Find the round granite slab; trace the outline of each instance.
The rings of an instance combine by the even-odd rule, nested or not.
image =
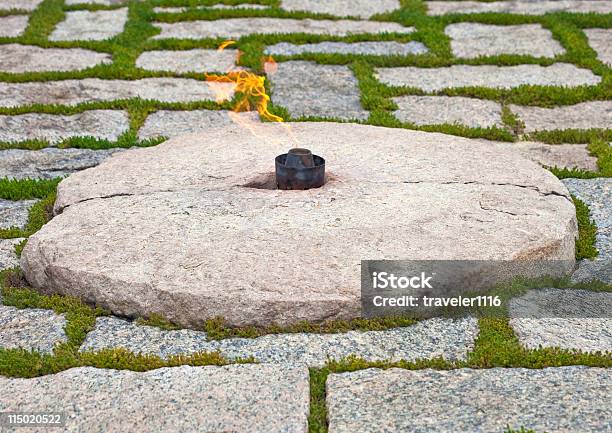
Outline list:
[[[471,140],[442,134],[348,124],[325,123],[255,124],[251,130],[233,126],[173,139],[153,148],[136,149],[116,154],[95,168],[74,174],[60,184],[55,209],[57,216],[30,238],[20,260],[28,281],[45,292],[74,295],[107,308],[117,315],[135,316],[158,313],[184,326],[198,326],[207,318],[223,317],[232,325],[281,323],[287,324],[305,320],[347,319],[360,315],[360,260],[365,259],[470,259],[474,260],[547,259],[573,260],[577,227],[574,208],[566,187],[548,171],[514,153]],[[328,183],[319,189],[298,192],[268,189],[273,181],[274,157],[294,146],[307,147],[327,159]]]

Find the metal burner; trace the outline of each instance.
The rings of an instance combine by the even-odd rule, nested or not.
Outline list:
[[[325,161],[321,156],[313,155],[310,150],[302,148],[294,148],[289,150],[287,154],[281,154],[275,158],[276,172],[276,181],[278,189],[289,190],[303,190],[321,187],[325,182]]]

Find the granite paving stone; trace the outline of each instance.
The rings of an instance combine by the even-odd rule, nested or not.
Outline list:
[[[0,199],[0,229],[9,229],[13,227],[22,228],[26,225],[28,218],[28,214],[30,209],[37,200],[22,200],[16,201]]]
[[[9,349],[13,349],[22,348],[26,350],[34,350],[43,353],[51,353],[56,345],[67,341],[67,337],[64,331],[66,321],[63,315],[58,315],[51,310],[35,309],[20,309],[0,305],[0,348]],[[5,391],[1,394],[6,395]]]
[[[195,7],[193,9],[199,10],[212,9],[224,9],[228,10],[243,9],[269,9],[269,5],[258,4],[244,3],[233,5],[217,4],[209,6],[205,6]],[[153,9],[155,13],[179,13],[184,12],[192,8],[188,7],[156,7]]]
[[[552,108],[548,108],[532,106],[525,106],[509,105],[510,110],[517,115],[525,123],[525,132],[573,129],[589,129],[593,128],[612,129],[612,101],[589,101],[573,105],[561,106]]]
[[[95,66],[99,64],[107,64],[112,62],[111,55],[78,48],[65,49],[51,48],[42,48],[34,46],[15,44],[0,45],[0,72],[18,73],[27,72],[52,71],[73,71],[80,70]]]
[[[99,5],[108,6],[119,5],[123,4],[128,3],[128,0],[65,0],[65,5],[77,5],[82,4]]]
[[[327,394],[326,398],[330,433],[389,433],[504,432],[508,427],[517,431],[523,427],[539,432],[574,433],[599,433],[610,430],[612,415],[612,395],[609,391],[612,383],[609,369],[571,366],[556,368],[534,369],[515,368],[465,369],[442,371],[428,369],[413,371],[395,368],[386,370],[368,369],[354,372],[329,375],[326,384]]]
[[[21,10],[32,11],[38,7],[43,0],[0,0],[0,10],[7,10],[16,9]]]
[[[15,246],[22,242],[25,238],[14,238],[12,239],[0,239],[0,271],[16,267],[20,264],[16,254],[15,250]],[[1,302],[2,294],[0,290],[0,300]]]
[[[339,16],[353,16],[363,18],[369,18],[374,15],[393,11],[400,8],[400,4],[399,0],[378,0],[376,1],[366,0],[281,0],[281,8],[291,11],[303,11],[328,14]]]
[[[598,59],[609,66],[612,66],[612,29],[592,28],[594,29],[583,29],[588,39],[589,44],[597,53]]]
[[[474,1],[426,1],[425,3],[428,9],[428,15],[461,14],[495,12],[510,13],[522,15],[543,15],[550,12],[569,12],[586,13],[590,12],[606,14],[612,12],[612,1],[608,0],[542,0],[532,1],[528,0],[522,1],[494,1],[490,2]]]
[[[29,16],[25,15],[10,15],[6,16],[0,16],[0,37],[17,37],[21,35],[26,29],[28,25],[29,20]]]
[[[237,50],[225,50],[221,51],[205,49],[191,49],[193,50],[173,51],[160,50],[158,51],[144,51],[138,58],[136,62],[136,66],[143,69],[155,71],[169,71],[178,73],[197,72],[219,72],[224,73],[234,68],[238,57]]]
[[[297,55],[305,53],[326,53],[350,54],[365,55],[400,55],[402,56],[423,54],[429,51],[423,43],[415,41],[404,43],[389,41],[355,42],[351,43],[326,41],[326,42],[303,44],[298,45],[286,42],[281,42],[266,48],[264,53],[272,55]]]
[[[123,32],[124,27],[128,17],[128,8],[120,8],[122,9],[91,11],[82,10],[66,12],[66,16],[65,20],[59,23],[49,37],[50,41],[98,40],[103,40],[111,38]]]

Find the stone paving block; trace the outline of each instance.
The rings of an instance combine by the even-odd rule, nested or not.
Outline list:
[[[209,6],[205,6],[195,7],[194,9],[200,10],[211,9],[224,9],[228,10],[245,9],[269,9],[268,5],[245,3],[233,5],[217,4]],[[179,13],[184,12],[190,9],[190,7],[156,7],[153,9],[155,13]]]
[[[549,108],[530,106],[524,106],[510,105],[509,108],[514,113],[525,123],[525,132],[573,129],[588,129],[593,128],[612,129],[612,101],[590,101],[572,105]]]
[[[534,1],[526,0],[524,1],[495,1],[491,2],[471,1],[426,1],[425,3],[428,9],[428,15],[461,14],[495,12],[510,13],[522,15],[543,15],[550,12],[559,12],[564,11],[569,12],[586,13],[590,12],[599,13],[612,13],[612,1],[608,0],[540,0]]]
[[[235,113],[223,110],[205,110],[183,111],[160,110],[149,115],[144,124],[139,131],[138,135],[141,140],[159,137],[165,137],[170,138],[182,135],[206,131],[207,129],[230,125],[234,123],[236,118],[239,122],[251,123],[260,121],[257,112]]]
[[[8,10],[15,9],[22,10],[31,11],[37,8],[38,6],[44,0],[0,0],[0,10]]]
[[[493,56],[505,54],[526,55],[537,57],[554,57],[565,52],[560,43],[553,38],[550,30],[544,28],[539,24],[509,25],[493,25],[464,22],[447,25],[445,32],[451,39],[451,48],[454,56],[462,58],[476,58],[482,56]]]
[[[512,368],[472,369],[460,369],[447,371],[425,370],[412,371],[394,368],[386,370],[370,369],[347,373],[329,375],[327,381],[327,407],[330,433],[392,433],[503,432],[509,427],[514,430],[529,429],[539,432],[574,433],[599,433],[610,430],[612,415],[612,395],[609,391],[612,384],[612,376],[607,368],[570,367],[535,369]]]
[[[390,12],[400,8],[400,4],[399,0],[378,0],[376,1],[366,0],[281,0],[281,8],[290,11],[303,11],[328,14],[339,16],[353,16],[363,18],[369,18],[374,15]]]
[[[497,102],[464,97],[430,96],[417,96],[409,95],[394,98],[392,99],[400,108],[394,112],[395,117],[404,122],[408,122],[418,125],[457,124],[475,128],[504,127],[501,118],[501,105]]]
[[[180,354],[189,354],[206,351],[218,351],[228,359],[253,357],[261,363],[304,364],[311,367],[324,365],[328,359],[341,359],[353,354],[370,361],[430,359],[440,357],[451,360],[464,360],[471,349],[478,332],[477,320],[470,318],[453,321],[449,319],[432,319],[420,322],[412,326],[381,331],[360,332],[356,331],[334,334],[310,334],[306,333],[272,334],[256,338],[234,338],[217,341],[207,341],[206,333],[189,330],[166,331],[155,327],[142,326],[112,317],[98,318],[94,330],[89,333],[80,351],[98,351],[109,348],[122,348],[135,353],[154,354],[163,358]]]
[[[86,4],[97,5],[110,6],[124,4],[128,2],[128,0],[65,0],[65,5],[73,5]]]
[[[250,432],[257,433],[306,433],[308,429],[309,399],[309,371],[303,367],[252,365],[239,365],[194,367],[184,366],[141,372],[84,367],[72,369],[57,374],[29,379],[0,378],[0,412],[25,412],[66,413],[66,432],[165,432],[178,431],[186,433]]]
[[[276,72],[270,75],[272,86],[272,102],[285,107],[293,117],[310,116],[328,117],[332,118],[366,120],[369,113],[362,108],[360,101],[360,94],[357,81],[352,72],[347,66],[339,65],[320,65],[313,62],[299,61],[279,62]]]
[[[579,68],[571,64],[563,63],[558,63],[548,66],[543,66],[530,64],[510,66],[478,65],[453,65],[449,67],[435,68],[402,67],[382,68],[376,69],[376,76],[382,83],[392,86],[404,86],[417,88],[429,92],[433,92],[449,88],[457,88],[475,86],[479,86],[504,89],[510,89],[525,85],[559,86],[570,87],[599,84],[601,77],[595,75],[589,70]]]
[[[15,201],[0,199],[0,229],[8,229],[13,227],[22,228],[26,225],[28,218],[29,211],[33,204],[36,203],[36,200],[23,200]]]
[[[351,20],[325,20],[255,17],[249,18],[234,18],[204,21],[187,21],[172,23],[155,22],[152,24],[161,29],[161,33],[152,38],[157,39],[173,38],[182,39],[195,39],[223,37],[236,39],[251,34],[302,33],[323,35],[344,36],[351,34],[386,33],[385,32],[406,34],[414,32],[414,27],[406,27],[394,22],[382,22]]]
[[[28,25],[29,16],[25,15],[10,15],[5,17],[0,16],[0,37],[17,37],[21,35],[26,29]]]
[[[47,48],[17,44],[8,44],[4,45],[0,45],[0,72],[16,73],[44,71],[71,71],[80,70],[95,66],[99,64],[107,64],[112,62],[111,55],[78,48],[67,49]]]
[[[14,238],[12,239],[0,239],[0,271],[11,268],[19,266],[19,260],[17,257],[15,250],[15,246],[23,241],[26,238]],[[0,290],[0,300],[1,302],[2,294]]]
[[[88,136],[115,141],[122,134],[129,129],[129,119],[126,112],[115,110],[92,110],[72,115],[58,115],[34,113],[30,113],[19,115],[0,115],[0,142],[19,142],[27,140],[45,140],[52,145],[56,145],[65,139],[78,136]],[[30,96],[34,104],[36,96],[35,91],[36,86],[33,86]],[[52,88],[43,85],[41,90]],[[71,86],[67,86],[66,90],[71,90]],[[77,87],[73,88],[78,91]]]
[[[55,314],[52,310],[34,309],[20,309],[0,305],[0,348],[9,349],[22,348],[28,350],[34,350],[43,353],[51,353],[56,345],[67,341],[67,337],[64,331],[66,323],[64,316]],[[1,394],[6,395],[5,391]]]
[[[595,28],[591,29],[583,29],[588,39],[589,44],[597,53],[598,59],[609,66],[612,66],[612,29],[602,29]]]
[[[225,50],[221,51],[204,49],[192,49],[194,50],[174,51],[168,51],[164,50],[143,52],[136,61],[136,66],[143,69],[155,71],[169,71],[178,73],[197,72],[217,72],[224,73],[235,67],[235,63],[238,57],[237,50]]]
[[[40,82],[12,83],[0,83],[0,107],[6,107],[35,104],[51,104],[74,105],[87,102],[106,101],[134,98],[150,99],[162,102],[192,102],[206,100],[216,100],[219,92],[215,92],[212,87],[205,82],[193,79],[179,78],[147,78],[133,81],[123,80],[105,80],[94,78],[79,80],[71,80]],[[215,89],[222,89],[227,98],[232,98],[234,85],[230,83],[215,83]]]
[[[128,8],[120,8],[122,9],[91,11],[82,10],[66,12],[66,16],[65,20],[59,23],[49,37],[49,40],[54,41],[93,40],[103,40],[111,38],[123,32],[124,27],[128,17]]]
[[[283,42],[267,47],[264,53],[272,55],[297,55],[305,53],[333,53],[346,54],[369,55],[400,55],[404,56],[409,55],[423,54],[429,51],[422,42],[413,41],[402,43],[390,41],[354,42],[356,43],[334,42],[327,41],[318,43],[304,44],[299,45],[286,42]]]

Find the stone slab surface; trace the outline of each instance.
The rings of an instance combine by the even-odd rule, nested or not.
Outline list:
[[[207,6],[202,6],[190,8],[191,7],[157,7],[153,8],[155,13],[179,13],[184,12],[190,9],[202,10],[209,9],[224,9],[228,10],[245,9],[269,9],[268,5],[245,3],[242,3],[234,5],[218,4]]]
[[[463,138],[433,133],[348,124],[306,122],[253,124],[250,129],[233,126],[170,140],[153,148],[131,150],[114,155],[99,166],[70,176],[59,185],[55,211],[60,213],[28,240],[21,262],[29,282],[45,292],[70,293],[104,305],[119,315],[132,316],[159,313],[178,324],[199,327],[205,319],[222,316],[232,325],[287,323],[351,318],[359,315],[360,260],[367,256],[388,259],[513,259],[526,258],[574,260],[575,210],[564,185],[549,172],[512,152],[506,152]],[[267,185],[275,156],[296,145],[307,146],[327,159],[330,180],[323,188],[301,192],[272,190],[245,186]],[[228,284],[224,272],[232,263],[232,283]],[[288,281],[284,276],[288,272],[296,277]],[[241,299],[238,309],[231,299]],[[271,251],[264,260],[260,251]]]
[[[7,10],[14,9],[31,11],[37,8],[38,6],[44,0],[0,0],[0,10]]]
[[[13,268],[19,266],[19,261],[16,254],[15,250],[15,246],[20,243],[25,239],[23,238],[15,238],[13,239],[0,239],[0,271],[7,269]],[[0,301],[2,296],[0,292]]]
[[[525,132],[543,131],[550,130],[581,129],[599,128],[604,129],[612,129],[612,101],[590,101],[572,105],[549,108],[530,106],[524,106],[510,105],[509,108],[513,112],[525,123]]]
[[[429,51],[422,42],[413,41],[402,43],[394,41],[382,41],[360,42],[349,43],[324,41],[326,42],[303,44],[300,45],[284,42],[269,46],[265,50],[265,54],[276,55],[297,55],[305,53],[333,53],[346,54],[369,55],[404,55],[423,54]]]
[[[583,29],[588,39],[589,44],[597,53],[598,59],[609,66],[612,66],[612,29],[604,29],[595,28],[591,29]]]
[[[194,79],[176,78],[147,78],[133,81],[121,80],[105,80],[94,78],[79,80],[71,80],[40,82],[14,83],[0,83],[0,106],[5,107],[34,104],[51,104],[74,105],[86,102],[107,101],[139,97],[143,99],[151,99],[163,102],[191,102],[205,100],[215,100],[218,93],[205,83]],[[232,97],[233,84],[215,83],[219,87],[224,89],[223,93]]]
[[[28,218],[28,214],[30,209],[37,200],[25,200],[15,201],[0,199],[0,229],[8,229],[13,227],[22,228],[26,225]]]
[[[129,119],[126,112],[114,110],[91,110],[73,115],[59,115],[32,113],[17,115],[0,115],[0,141],[7,142],[19,142],[27,140],[46,140],[50,145],[55,145],[70,137],[83,136],[88,136],[115,141],[125,132],[129,129]],[[32,103],[37,96],[33,93],[24,92],[22,87],[22,103]],[[68,85],[67,90],[79,91],[76,87],[72,89]],[[56,97],[61,95],[50,95],[50,98]],[[41,86],[41,88],[50,89],[50,87]],[[80,95],[82,102],[85,95]],[[29,88],[34,91],[36,86]],[[48,98],[48,104],[53,100]]]
[[[392,86],[402,86],[413,87],[430,92],[442,90],[446,88],[456,88],[478,86],[507,89],[518,87],[525,84],[534,85],[575,87],[582,85],[596,85],[601,81],[601,77],[595,75],[589,70],[579,68],[571,64],[563,63],[557,63],[549,66],[544,66],[528,64],[524,65],[508,66],[481,65],[477,66],[469,65],[453,65],[449,67],[437,68],[400,67],[376,69],[376,76],[382,83]]]
[[[71,71],[80,70],[95,66],[99,64],[107,64],[112,62],[111,55],[78,48],[65,49],[47,48],[17,44],[0,45],[0,71],[4,72],[15,73],[45,71]]]
[[[66,5],[88,4],[110,6],[123,4],[128,2],[128,0],[66,0]]]
[[[178,73],[197,72],[219,72],[224,73],[235,67],[235,63],[237,59],[237,50],[225,50],[221,51],[205,49],[191,49],[193,50],[175,51],[168,51],[164,50],[143,52],[136,61],[136,66],[143,69],[155,71],[169,71]]]
[[[249,124],[255,122],[259,122],[259,118],[258,114],[254,112],[240,113],[235,113],[224,110],[205,110],[183,111],[159,110],[149,115],[144,124],[139,131],[138,136],[140,140],[161,137],[173,138],[182,135],[203,132],[211,128],[233,125],[237,121]]]
[[[218,351],[228,359],[253,357],[259,363],[303,364],[313,367],[323,366],[329,359],[339,360],[350,355],[355,355],[368,361],[429,359],[440,357],[451,360],[465,360],[479,331],[476,319],[464,319],[455,321],[447,319],[432,319],[420,322],[412,326],[381,331],[360,332],[356,331],[334,334],[309,334],[305,333],[283,334],[272,334],[252,339],[244,338],[235,338],[209,342],[204,332],[185,330],[168,331],[148,326],[141,326],[117,318],[105,317],[97,319],[95,329],[89,334],[79,351],[98,351],[109,348],[122,348],[135,353],[154,354],[162,358],[180,354],[189,354],[207,351]]]
[[[523,427],[539,432],[574,433],[598,433],[610,430],[612,415],[612,397],[609,390],[612,385],[612,377],[607,369],[572,366],[537,370],[517,368],[511,369],[497,368],[477,370],[461,369],[448,371],[391,369],[387,370],[369,369],[355,372],[329,375],[327,381],[327,402],[330,433],[390,433],[411,432],[415,433],[478,432],[504,432],[508,426],[517,431]]]
[[[459,124],[475,128],[504,127],[501,118],[501,105],[494,101],[463,97],[431,96],[418,96],[408,95],[391,99],[398,105],[398,110],[394,111],[395,117],[404,122],[408,122],[418,125],[453,124]]]
[[[460,14],[495,12],[511,13],[523,15],[543,15],[550,12],[558,12],[562,11],[569,12],[586,13],[590,12],[601,13],[612,13],[612,1],[606,0],[540,0],[534,1],[526,0],[524,1],[495,1],[491,2],[471,1],[426,1],[429,15]]]
[[[270,75],[271,82],[272,102],[286,108],[292,117],[311,116],[345,119],[366,120],[369,114],[361,105],[358,83],[352,72],[347,66],[339,65],[320,65],[313,62],[300,61],[280,62],[275,73]]]
[[[612,293],[600,292],[591,292],[583,290],[541,289],[529,291],[521,297],[512,299],[509,304],[510,323],[521,344],[530,349],[536,349],[540,347],[550,347],[581,350],[587,352],[612,352]]]
[[[32,309],[20,309],[0,305],[0,348],[9,349],[14,349],[21,348],[27,350],[34,350],[43,353],[51,353],[57,344],[63,343],[67,341],[67,337],[64,331],[66,321],[63,315],[57,315],[52,310]],[[7,395],[3,391],[2,395]]]
[[[99,432],[127,432],[142,431],[145,425],[147,431],[213,432],[302,433],[308,432],[307,420],[309,409],[309,373],[305,367],[285,367],[269,365],[230,365],[219,367],[214,366],[198,367],[184,366],[154,370],[142,373],[122,370],[98,369],[90,367],[75,368],[57,374],[30,379],[0,378],[0,388],[4,391],[0,397],[0,410],[4,412],[66,412],[66,431]]]
[[[59,23],[49,37],[49,40],[56,41],[89,40],[103,40],[111,38],[123,32],[124,27],[128,17],[128,8],[120,8],[122,9],[91,11],[82,10],[66,12],[66,16],[65,20]]]
[[[10,15],[8,16],[0,17],[0,37],[17,37],[21,35],[26,29],[28,25],[29,16],[25,15]]]
[[[369,18],[374,15],[377,14],[390,12],[400,8],[400,4],[399,0],[378,0],[376,1],[366,0],[281,0],[281,8],[292,11],[303,11],[329,14],[339,16],[352,16],[364,18]]]
[[[445,32],[451,39],[451,48],[454,56],[464,58],[476,58],[482,56],[492,56],[505,54],[526,55],[537,57],[553,57],[565,52],[560,43],[553,38],[550,30],[544,28],[539,24],[509,25],[493,25],[466,22],[447,25]]]
[[[250,18],[235,18],[205,21],[187,21],[172,23],[153,22],[155,26],[161,29],[161,33],[152,38],[157,39],[173,38],[182,39],[195,39],[225,37],[230,38],[238,38],[252,34],[301,33],[340,36],[346,36],[350,34],[384,33],[389,32],[405,34],[414,32],[414,27],[406,27],[394,22],[382,22],[351,20],[323,20],[256,17]]]

